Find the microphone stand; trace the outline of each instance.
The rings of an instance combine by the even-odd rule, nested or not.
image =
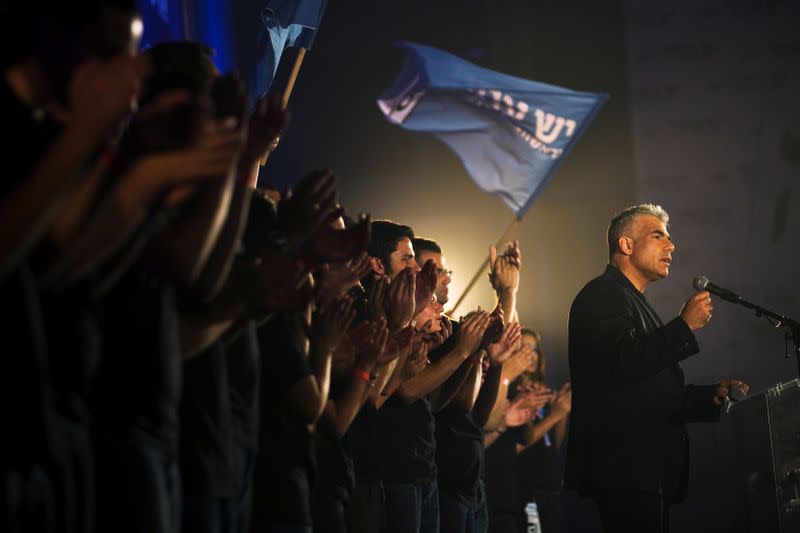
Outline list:
[[[793,319],[781,314],[770,311],[762,307],[738,297],[735,302],[736,303],[754,311],[757,317],[764,317],[776,321],[772,326],[776,328],[786,328],[785,332],[786,350],[784,356],[787,360],[791,357],[788,342],[791,339],[794,346],[794,354],[797,360],[798,370],[798,377],[800,377],[800,323]]]

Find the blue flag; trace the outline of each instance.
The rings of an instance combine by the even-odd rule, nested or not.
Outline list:
[[[404,63],[396,79],[379,97],[378,106],[389,121],[409,130],[431,132],[456,153],[479,188],[499,197],[521,218],[607,99],[605,94],[581,92],[543,83],[518,78],[483,68],[435,48],[402,41],[397,45],[407,50]]]
[[[261,17],[264,29],[260,45],[263,46],[263,54],[257,66],[257,85],[256,90],[257,96],[266,92],[271,84],[278,67],[282,53],[286,48],[297,47],[311,49],[318,29],[327,4],[327,0],[268,0],[261,13]]]

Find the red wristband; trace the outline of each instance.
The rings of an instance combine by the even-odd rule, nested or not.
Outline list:
[[[370,374],[364,370],[359,368],[354,368],[352,372],[352,376],[358,378],[362,380],[366,383],[370,382],[371,378]]]

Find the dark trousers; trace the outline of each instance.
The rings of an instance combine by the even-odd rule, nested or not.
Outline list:
[[[142,430],[132,429],[95,435],[97,494],[97,532],[113,531],[117,533],[172,533],[180,530],[181,483],[177,462],[158,441]]]
[[[55,505],[53,499],[53,489],[51,480],[43,467],[39,465],[29,465],[4,472],[0,478],[0,531],[11,533],[50,533],[54,532],[55,516]]]
[[[663,496],[653,493],[631,490],[610,490],[602,494],[595,496],[594,500],[598,508],[605,533],[636,532],[668,533],[669,529],[669,504],[665,502]]]
[[[488,529],[488,513],[483,482],[481,480],[477,497],[472,501],[466,502],[461,498],[444,490],[439,492],[440,521],[442,533],[486,533]]]
[[[59,443],[56,452],[57,456],[55,467],[52,471],[52,477],[56,510],[56,531],[67,533],[91,533],[95,531],[95,482],[95,463],[93,455],[93,444],[88,422],[70,420],[64,416],[58,415],[53,417],[54,426],[58,434]]]
[[[348,529],[346,524],[345,511],[348,501],[346,491],[330,480],[318,476],[312,491],[312,512],[314,533],[347,533]]]
[[[380,528],[383,515],[384,499],[384,493],[383,484],[379,481],[362,480],[358,481],[351,495],[345,511],[347,530],[351,533],[377,533]]]
[[[233,497],[228,506],[228,515],[229,533],[250,533],[253,501],[253,489],[255,458],[255,450],[236,444],[233,449],[233,471],[234,478]]]
[[[384,483],[385,501],[381,533],[439,533],[439,507],[438,486],[436,481],[428,482],[406,483]]]

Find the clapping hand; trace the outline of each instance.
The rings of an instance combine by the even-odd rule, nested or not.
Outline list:
[[[533,360],[533,350],[531,346],[526,344],[515,350],[505,363],[503,369],[503,376],[512,381],[515,379],[525,371],[531,364]]]
[[[555,396],[552,402],[552,410],[559,413],[568,414],[571,412],[572,400],[571,382],[566,382],[561,388]]]
[[[371,229],[371,219],[369,215],[361,214],[355,226],[345,229],[332,228],[330,224],[324,224],[319,227],[299,250],[300,255],[311,258],[314,262],[327,262],[342,261],[354,258],[366,249],[370,239]],[[343,212],[342,208],[338,208],[329,215],[328,221],[339,217]]]
[[[489,323],[480,344],[481,348],[485,348],[490,344],[497,342],[501,336],[504,330],[504,312],[501,304],[498,304],[494,311],[489,315],[490,319]]]
[[[491,361],[492,365],[497,365],[505,363],[509,359],[518,343],[521,336],[521,324],[514,322],[506,325],[500,337],[496,343],[489,344],[486,349]]]
[[[384,308],[389,326],[391,331],[395,331],[406,326],[410,321],[413,316],[415,308],[415,294],[416,288],[414,274],[411,268],[407,267],[396,276],[389,284],[385,291],[384,298]]]
[[[363,370],[371,371],[380,360],[385,351],[389,333],[385,319],[380,319],[382,320],[366,322],[366,330],[356,348],[357,353],[356,362],[357,367]]]
[[[336,300],[320,305],[313,314],[309,337],[313,349],[319,354],[328,354],[334,351],[347,331],[355,317],[356,311],[352,309],[353,299],[346,295]]]
[[[479,309],[471,313],[466,317],[461,317],[458,331],[456,337],[456,347],[462,351],[465,358],[472,354],[478,348],[486,330],[490,322],[490,316],[488,312]]]
[[[436,264],[431,260],[427,260],[420,271],[416,274],[415,305],[414,316],[416,316],[427,307],[433,295],[436,288],[438,278]]]
[[[315,276],[317,283],[317,294],[319,302],[324,302],[341,297],[345,294],[362,278],[370,271],[370,265],[369,256],[363,251],[361,254],[350,260],[333,263],[324,263],[318,270]]]
[[[510,290],[516,291],[519,286],[519,276],[521,264],[521,252],[519,246],[519,241],[507,242],[507,249],[502,255],[498,256],[496,246],[490,246],[490,269],[489,278],[492,285],[496,292],[500,292]]]

